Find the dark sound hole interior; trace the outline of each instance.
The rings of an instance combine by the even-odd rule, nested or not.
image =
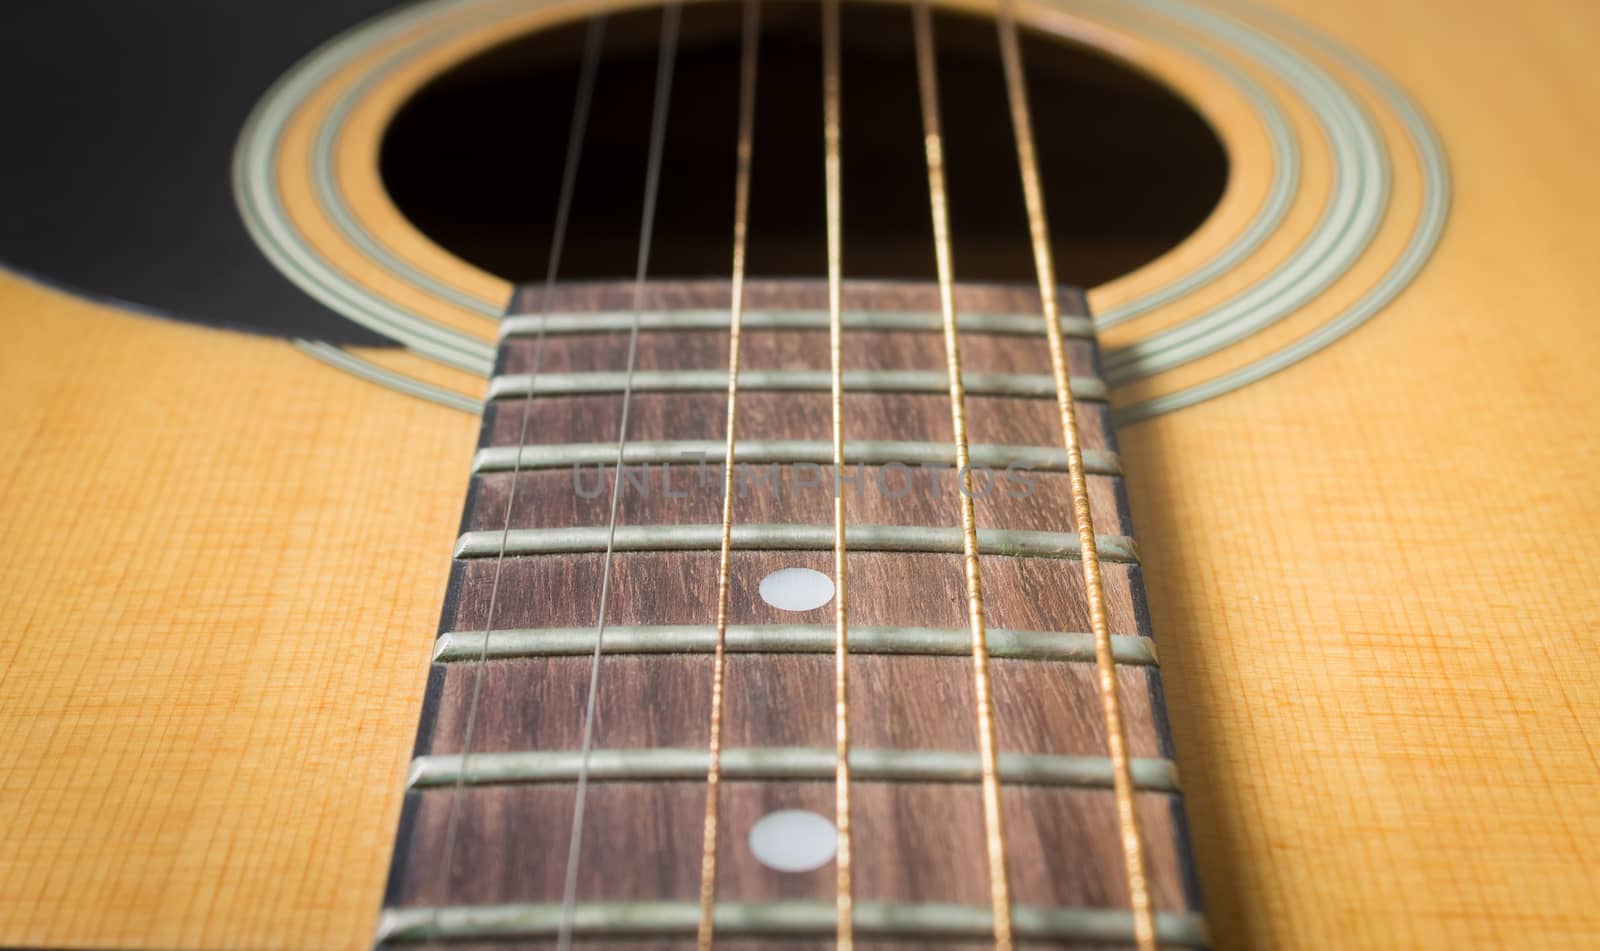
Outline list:
[[[543,279],[586,27],[576,24],[512,41],[460,65],[423,88],[398,114],[383,143],[381,174],[396,203],[419,229],[465,260],[517,283]],[[1062,281],[1092,287],[1151,261],[1190,234],[1218,202],[1228,176],[1225,152],[1212,131],[1186,103],[1146,76],[1093,51],[1038,34],[1024,34],[1024,57],[1058,268]],[[846,4],[842,16],[844,268],[847,277],[931,279],[934,262],[910,13],[900,5]],[[729,274],[731,261],[741,6],[735,3],[698,3],[685,6],[649,272],[652,277],[709,277]],[[749,273],[764,276],[819,276],[825,273],[824,202],[819,11],[815,3],[763,3],[749,235]],[[1032,281],[1034,273],[995,29],[991,21],[942,13],[935,20],[956,274],[963,281]],[[651,8],[610,18],[559,276],[568,280],[631,277],[638,245],[660,15]]]

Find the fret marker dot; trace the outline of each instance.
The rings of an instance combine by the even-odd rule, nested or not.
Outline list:
[[[819,814],[802,810],[779,810],[764,816],[752,826],[749,835],[749,847],[759,862],[774,870],[794,873],[811,871],[823,867],[833,860],[837,845],[837,830],[832,822]]]
[[[835,591],[834,583],[828,575],[810,568],[793,567],[776,570],[763,578],[759,586],[760,597],[768,604],[782,610],[799,612],[812,610],[825,604],[833,598]]]

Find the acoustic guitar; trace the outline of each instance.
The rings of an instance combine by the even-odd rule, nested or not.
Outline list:
[[[1589,5],[1277,0],[851,0],[457,0],[10,5],[0,16],[6,148],[1,150],[0,549],[0,946],[15,948],[278,949],[1553,948],[1600,948],[1600,597],[1600,335],[1595,331],[1600,9]]]

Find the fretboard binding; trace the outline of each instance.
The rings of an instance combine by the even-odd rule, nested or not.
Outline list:
[[[454,554],[461,559],[508,556],[605,552],[610,539],[613,551],[720,551],[723,527],[713,524],[617,526],[613,537],[605,526],[587,527],[469,531],[459,538]],[[960,529],[951,527],[881,525],[849,525],[845,541],[853,552],[931,553],[960,553],[964,547]],[[979,528],[978,537],[981,554],[1018,557],[1079,558],[1079,536],[1075,533]],[[733,550],[832,550],[834,542],[832,525],[776,524],[733,525],[731,544]],[[1132,537],[1099,534],[1096,547],[1101,560],[1137,564],[1138,554]]]
[[[520,903],[495,905],[385,908],[375,938],[380,945],[462,940],[542,939],[556,935],[564,915],[570,913],[574,935],[598,939],[679,938],[694,936],[699,917],[699,904],[687,901],[580,902],[568,912],[560,903]],[[992,934],[993,918],[989,908],[943,903],[918,904],[859,901],[854,906],[852,918],[857,936],[931,940],[958,938],[982,941]],[[717,902],[713,911],[718,936],[762,938],[825,938],[833,935],[836,924],[834,902],[804,900],[780,902]],[[1011,910],[1015,936],[1031,940],[1112,943],[1130,943],[1134,932],[1131,912],[1111,908],[1016,906]],[[1202,915],[1162,911],[1156,915],[1157,936],[1163,945],[1204,948],[1211,943]]]
[[[501,339],[536,336],[542,328],[546,336],[630,332],[634,314],[627,312],[525,314],[508,316],[501,324]],[[842,311],[841,318],[844,330],[942,332],[941,316],[936,312]],[[640,331],[662,331],[727,330],[730,325],[730,312],[726,308],[647,311],[639,315]],[[741,323],[744,330],[828,330],[829,318],[827,310],[744,310]],[[1042,332],[1041,316],[1033,314],[961,314],[958,321],[960,332],[1014,336],[1036,336]],[[1062,316],[1061,323],[1063,336],[1091,340],[1095,334],[1092,321],[1086,317]]]
[[[455,754],[422,755],[413,760],[407,788],[418,789],[474,785],[563,782],[575,781],[583,764],[583,752],[576,749],[500,752],[474,751],[468,758]],[[854,780],[905,782],[977,782],[981,779],[980,759],[975,751],[863,749],[851,749],[849,763]],[[705,748],[591,749],[587,766],[588,781],[703,781],[710,761]],[[835,775],[835,749],[821,747],[746,747],[721,750],[721,774],[725,779],[782,781],[830,780]],[[999,779],[1008,784],[1084,788],[1112,788],[1112,769],[1109,757],[1014,753],[999,753]],[[1171,793],[1178,791],[1177,766],[1168,759],[1142,758],[1131,761],[1135,786],[1144,791]]]
[[[621,394],[631,386],[633,392],[695,392],[724,393],[728,387],[727,370],[691,369],[687,370],[635,370],[631,375],[615,371],[549,372],[495,376],[490,381],[488,399],[526,398],[531,385],[533,397]],[[915,370],[844,370],[842,388],[847,392],[947,394],[949,389],[948,375],[941,371]],[[1050,375],[967,372],[962,375],[968,395],[1055,399],[1055,383]],[[739,381],[740,391],[799,392],[830,392],[832,385],[831,374],[825,370],[784,370],[750,369],[741,371]],[[1070,383],[1074,398],[1085,401],[1106,401],[1106,386],[1096,378],[1076,377]]]
[[[482,473],[589,465],[614,464],[617,450],[614,443],[570,443],[488,447],[475,454],[473,472]],[[846,441],[845,462],[860,465],[955,465],[954,452],[949,442],[875,441]],[[832,465],[832,444],[825,440],[749,440],[736,442],[735,457],[740,464],[803,464]],[[972,465],[998,470],[1013,467],[1030,471],[1066,472],[1069,464],[1065,450],[1051,447],[980,444],[969,447]],[[623,464],[717,464],[725,444],[715,440],[633,441],[624,446]],[[1117,453],[1091,450],[1082,453],[1086,473],[1113,476],[1122,474]]]
[[[478,660],[592,655],[596,639],[592,627],[562,627],[558,628],[450,631],[437,638],[433,659],[439,663],[474,662]],[[851,626],[849,644],[852,654],[943,656],[965,656],[970,650],[970,633],[964,629],[900,626]],[[716,628],[710,625],[608,625],[602,647],[606,655],[706,653],[714,649]],[[987,631],[990,654],[996,658],[1091,663],[1095,660],[1093,636],[1085,632],[1048,632],[991,628]],[[728,625],[725,648],[730,652],[748,654],[781,653],[831,653],[835,647],[834,627],[827,625],[773,625]],[[1118,665],[1156,666],[1156,646],[1149,637],[1113,635],[1113,654]]]

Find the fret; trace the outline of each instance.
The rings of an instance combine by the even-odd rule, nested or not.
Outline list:
[[[634,300],[633,285],[609,281],[570,281],[553,287],[547,302],[543,299],[544,288],[521,287],[509,306],[507,320],[536,316],[544,303],[543,313],[584,318],[622,313],[631,316]],[[896,321],[906,319],[925,320],[921,315],[934,315],[931,333],[939,332],[940,298],[936,287],[930,283],[895,280],[848,279],[841,288],[841,308],[844,315],[873,315],[859,319]],[[643,314],[674,312],[717,312],[720,329],[726,329],[731,286],[729,278],[650,282],[644,289]],[[745,284],[745,313],[823,314],[821,326],[825,328],[828,302],[826,281],[809,279],[748,278]],[[959,313],[985,316],[1029,316],[1036,321],[1039,310],[1038,294],[1030,288],[998,284],[968,284],[955,287]],[[1081,290],[1065,286],[1061,289],[1063,328],[1069,328],[1069,319],[1090,327],[1086,300]]]
[[[613,464],[617,455],[615,443],[573,443],[514,446],[492,446],[479,450],[473,460],[474,473]],[[880,465],[896,463],[908,466],[938,465],[954,466],[954,452],[947,442],[873,441],[851,440],[845,442],[845,462],[857,465]],[[736,459],[743,464],[831,464],[831,445],[825,440],[739,440],[736,444]],[[715,466],[722,444],[715,440],[628,441],[622,456],[625,465],[665,464],[698,465],[702,460]],[[1016,466],[1038,471],[1066,471],[1066,451],[1052,447],[994,445],[977,444],[969,447],[972,465],[998,469]],[[1085,471],[1097,475],[1121,475],[1120,461],[1113,451],[1084,452]]]
[[[476,907],[416,908],[386,912],[379,928],[379,941],[397,943],[503,938],[538,938],[554,936],[563,912],[559,905],[526,903]],[[908,939],[983,938],[993,925],[989,908],[948,904],[909,905],[866,901],[855,905],[856,932],[863,937]],[[692,936],[698,920],[698,905],[690,902],[593,902],[580,904],[574,912],[574,932],[588,938],[636,938],[640,936]],[[823,938],[832,936],[834,907],[830,901],[720,903],[716,910],[717,933],[729,937]],[[1132,940],[1132,914],[1107,909],[1018,907],[1013,910],[1015,933],[1023,940],[1126,943]],[[1157,932],[1162,944],[1190,947],[1206,947],[1210,940],[1202,916],[1184,913],[1164,913],[1157,915]]]
[[[606,550],[609,541],[616,552],[717,550],[721,541],[721,526],[709,524],[685,525],[618,525],[614,533],[601,526],[558,529],[514,529],[507,531],[473,531],[462,534],[455,548],[455,558],[465,559],[596,552]],[[845,532],[850,550],[864,552],[952,553],[961,551],[960,533],[953,528],[902,525],[850,525]],[[742,524],[733,526],[732,545],[734,549],[780,551],[833,549],[832,527],[822,525],[784,524]],[[1081,548],[1075,533],[988,529],[979,531],[979,543],[982,554],[1017,557],[1076,558]],[[1097,536],[1095,550],[1107,561],[1136,562],[1138,558],[1133,540],[1125,536],[1101,535]]]
[[[660,947],[692,947],[698,910],[726,396],[726,284],[651,285],[631,409],[603,642],[596,631],[626,347],[615,323],[628,295],[601,285],[555,289],[550,318],[513,317],[501,346],[495,399],[487,405],[402,818],[380,942],[552,940],[559,919],[592,657],[602,656],[579,863],[577,948],[654,938]],[[939,303],[926,286],[860,285],[845,288],[854,384],[844,403],[849,502],[851,788],[857,936],[911,948],[937,937],[981,942],[989,929],[986,869],[952,859],[984,852],[970,649],[953,498],[953,450],[940,336],[923,325]],[[962,341],[970,372],[968,407],[974,466],[1026,469],[1032,494],[977,498],[1001,778],[1019,938],[1127,941],[1132,933],[1084,588],[1049,366],[1038,340],[1009,332],[1038,302],[1015,289],[958,289],[977,318]],[[830,453],[825,333],[811,324],[826,302],[813,283],[751,282],[739,403],[715,892],[718,944],[757,947],[776,935],[821,948],[834,933],[833,868],[785,873],[762,865],[747,843],[753,823],[778,808],[834,815],[833,605],[788,612],[761,599],[760,580],[783,568],[832,572]],[[1091,399],[1078,405],[1116,662],[1163,940],[1176,946],[1206,943],[1186,862],[1182,809],[1108,404]],[[1093,339],[1072,335],[1068,362],[1088,393],[1101,396]],[[528,445],[518,446],[536,320],[545,322],[544,356],[528,408]],[[457,796],[457,845],[448,870],[438,868],[451,800]],[[882,481],[910,469],[921,482],[903,497],[881,491]],[[468,699],[482,695],[470,751],[464,748]],[[488,618],[488,594],[499,572],[498,604]],[[796,471],[818,483],[797,488]]]
[[[412,789],[511,783],[558,783],[576,780],[583,756],[580,750],[537,750],[420,756],[413,760],[406,785]],[[854,775],[861,781],[972,783],[981,778],[977,753],[951,750],[896,750],[853,747],[849,761]],[[589,777],[591,782],[693,780],[705,777],[709,756],[704,748],[653,748],[649,749],[593,749],[589,755]],[[730,780],[824,780],[833,777],[835,751],[830,747],[728,748],[722,749],[722,773]],[[1022,785],[1110,788],[1112,777],[1108,757],[1001,753],[999,765],[1003,782]],[[1177,792],[1178,784],[1176,765],[1167,759],[1143,758],[1132,762],[1136,787],[1145,791]]]
[[[592,627],[559,628],[447,631],[436,640],[433,661],[445,664],[477,660],[561,656],[591,656],[597,641]],[[851,653],[941,656],[964,656],[970,649],[970,634],[962,629],[901,626],[854,626],[851,630]],[[707,625],[608,625],[601,649],[607,654],[703,653],[712,649],[716,627]],[[992,628],[987,631],[990,653],[997,658],[1064,661],[1085,663],[1094,661],[1092,635],[1084,632],[1020,631]],[[733,653],[830,653],[834,648],[834,631],[827,625],[772,624],[768,625],[729,625],[725,649]],[[1113,653],[1119,665],[1152,666],[1156,664],[1156,649],[1152,638],[1113,634]]]
[[[487,396],[492,400],[524,398],[531,392],[534,397],[622,393],[630,375],[622,371],[541,372],[536,375],[510,374],[491,377]],[[948,388],[948,379],[935,370],[846,370],[843,375],[844,389],[858,393],[944,393]],[[725,392],[728,384],[727,370],[642,370],[631,373],[633,392]],[[968,372],[962,378],[973,395],[1054,399],[1055,381],[1043,374],[1023,374]],[[832,384],[827,371],[746,369],[739,374],[740,391],[827,392]],[[1102,401],[1108,397],[1106,387],[1099,379],[1080,377],[1070,382],[1076,399]]]
[[[633,311],[571,313],[513,314],[501,321],[501,339],[537,336],[541,331],[547,336],[583,335],[602,333],[629,333],[634,321]],[[845,331],[895,331],[939,333],[942,328],[940,315],[936,311],[904,312],[853,310],[841,312],[841,321]],[[645,333],[668,331],[726,331],[731,323],[727,307],[706,309],[654,310],[639,314],[640,330]],[[1036,338],[1040,331],[1038,314],[962,313],[958,322],[962,334],[992,334]],[[825,310],[745,310],[742,323],[746,330],[827,330],[829,316]],[[1063,336],[1089,340],[1093,335],[1093,322],[1084,317],[1064,315],[1061,320]]]

